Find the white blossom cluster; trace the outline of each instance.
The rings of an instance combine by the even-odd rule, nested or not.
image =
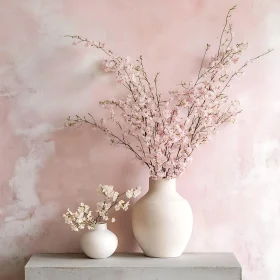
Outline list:
[[[69,208],[66,213],[63,216],[65,220],[65,223],[70,225],[71,229],[74,231],[78,231],[87,227],[89,230],[94,229],[94,225],[96,224],[96,220],[95,219],[92,215],[92,211],[88,210],[91,208],[89,206],[84,204],[85,203],[81,203],[76,212],[73,213]]]
[[[89,206],[81,203],[76,212],[72,212],[69,208],[63,216],[67,225],[68,223],[73,231],[78,231],[87,227],[90,230],[94,229],[96,223],[111,220],[112,224],[116,221],[115,217],[109,217],[109,211],[114,208],[115,212],[121,210],[127,211],[130,204],[130,199],[138,197],[141,193],[141,189],[139,186],[135,189],[130,189],[120,195],[117,191],[114,191],[114,187],[110,185],[102,185],[100,184],[97,189],[97,195],[103,195],[104,197],[103,201],[97,203],[96,215],[92,215],[92,211],[91,211]],[[120,199],[126,195],[127,200]]]

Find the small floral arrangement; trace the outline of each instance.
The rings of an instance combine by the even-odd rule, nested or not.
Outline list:
[[[103,132],[113,145],[122,146],[131,151],[137,159],[141,161],[148,167],[151,176],[154,180],[165,178],[169,179],[178,177],[185,169],[188,163],[192,161],[192,154],[200,145],[210,141],[222,125],[235,122],[237,116],[241,111],[238,100],[232,100],[226,92],[235,77],[242,76],[244,69],[256,60],[272,51],[270,49],[264,53],[249,60],[238,66],[240,58],[248,46],[247,42],[234,43],[234,35],[230,21],[232,12],[235,6],[229,10],[219,41],[218,48],[213,55],[206,58],[211,45],[207,43],[197,76],[194,80],[187,82],[181,82],[178,87],[169,91],[171,97],[167,98],[158,89],[158,73],[150,79],[144,66],[142,56],[133,63],[127,58],[121,57],[105,47],[103,43],[96,41],[92,41],[80,36],[67,36],[74,39],[73,45],[81,44],[101,50],[107,56],[103,61],[104,71],[113,73],[118,81],[126,89],[126,94],[120,99],[112,99],[101,101],[100,105],[107,111],[107,117],[98,121],[90,114],[86,117],[68,117],[66,125],[71,126],[87,124]]]
[[[97,195],[104,195],[104,200],[97,203],[96,215],[93,215],[93,213],[89,206],[81,203],[76,212],[73,212],[68,209],[66,213],[63,216],[67,225],[68,223],[73,231],[78,231],[86,227],[90,230],[94,229],[96,223],[105,221],[106,222],[110,219],[113,224],[117,220],[113,217],[109,218],[109,211],[114,209],[116,211],[122,210],[127,211],[130,204],[130,199],[138,197],[141,193],[141,189],[139,186],[135,189],[130,189],[120,195],[117,191],[114,191],[114,187],[110,185],[102,185],[100,184],[97,189]],[[125,197],[127,198],[126,201],[120,198]]]

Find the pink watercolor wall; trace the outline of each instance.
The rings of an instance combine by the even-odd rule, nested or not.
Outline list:
[[[241,80],[236,81],[230,92],[242,100],[243,112],[237,124],[223,129],[213,142],[202,147],[195,154],[193,163],[178,181],[178,190],[191,204],[194,214],[194,229],[187,251],[233,251],[243,266],[245,280],[280,280],[280,90],[279,86],[280,38],[280,0],[274,0],[219,0],[141,0],[106,0],[0,0],[0,130],[0,280],[23,280],[23,266],[31,254],[41,252],[79,252],[79,234],[73,232],[63,223],[62,214],[67,207],[74,208],[81,201],[94,205],[97,200],[95,189],[98,183],[113,184],[120,189],[141,185],[146,191],[148,180],[147,169],[133,160],[130,153],[110,147],[101,134],[85,127],[79,130],[64,130],[63,125],[66,116],[77,113],[82,114],[89,112],[99,116],[98,101],[121,93],[112,80],[98,71],[97,63],[101,56],[98,52],[80,47],[73,47],[63,34],[79,34],[104,42],[121,55],[129,55],[134,59],[142,53],[150,73],[160,72],[161,90],[166,92],[180,82],[194,77],[206,43],[215,44],[220,33],[227,10],[236,3],[239,7],[234,14],[234,27],[237,40],[248,40],[251,44],[247,57],[252,57],[271,47],[276,48],[272,54],[256,62]],[[130,222],[130,211],[117,216],[118,220],[112,227],[120,239],[119,251],[139,250],[132,234]]]

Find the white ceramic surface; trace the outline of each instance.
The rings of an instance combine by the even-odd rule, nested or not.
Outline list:
[[[117,237],[114,233],[107,229],[107,224],[105,223],[100,223],[96,224],[95,229],[87,232],[82,236],[80,243],[81,247],[83,251],[88,257],[93,258],[101,259],[106,258],[112,255],[115,251],[118,245],[118,241]]]
[[[191,208],[187,201],[178,194],[176,190],[176,179],[172,179],[152,180],[150,177],[149,186],[149,190],[134,206],[132,212],[132,225],[134,234],[136,239],[144,253],[150,257],[168,258],[169,257],[177,257],[181,255],[186,247],[191,235],[193,224],[193,216]]]

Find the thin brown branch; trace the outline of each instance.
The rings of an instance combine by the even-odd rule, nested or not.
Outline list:
[[[225,31],[228,24],[228,19],[230,18],[231,14],[232,11],[236,9],[236,5],[231,8],[230,9],[227,14],[225,22],[222,33],[221,34],[220,38],[218,51],[218,55],[220,54],[220,50],[222,43],[223,36]]]
[[[236,75],[241,74],[243,73],[241,72],[244,68],[248,66],[249,63],[253,63],[256,60],[262,57],[263,56],[268,54],[273,51],[273,49],[269,49],[268,51],[260,55],[245,62],[238,70],[233,73],[221,91],[221,93],[226,89],[231,81]]]
[[[198,73],[198,77],[193,87],[195,87],[197,83],[201,77],[202,76],[200,76],[203,65],[207,51],[209,50],[210,46],[211,45],[207,44],[203,57],[200,65],[200,68]]]

